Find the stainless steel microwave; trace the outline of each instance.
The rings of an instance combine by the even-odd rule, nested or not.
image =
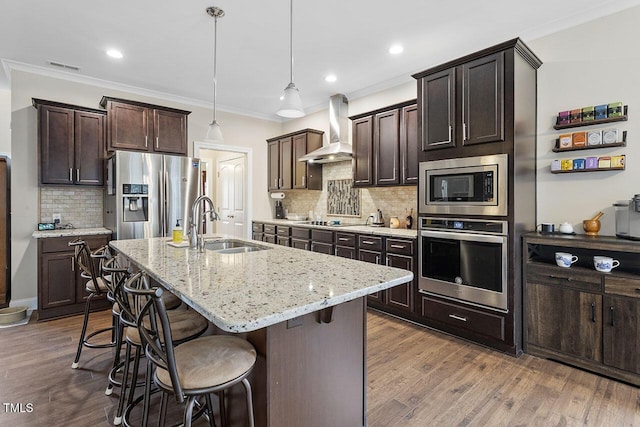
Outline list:
[[[495,155],[450,159],[421,162],[419,169],[419,213],[424,214],[446,214],[506,216],[508,212],[507,190],[508,180],[508,154]]]

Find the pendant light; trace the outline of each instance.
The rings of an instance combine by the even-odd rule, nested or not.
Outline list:
[[[213,62],[213,119],[208,128],[206,139],[218,143],[223,143],[223,138],[221,128],[216,119],[216,107],[217,85],[216,63],[217,45],[217,20],[225,15],[225,12],[221,9],[217,7],[207,7],[206,12],[214,18],[214,39]]]
[[[290,82],[285,89],[283,98],[279,110],[277,111],[277,115],[289,118],[294,118],[303,117],[305,114],[302,105],[302,103],[299,92],[293,81],[293,61],[294,63],[293,54],[292,42],[293,36],[293,0],[290,0]]]

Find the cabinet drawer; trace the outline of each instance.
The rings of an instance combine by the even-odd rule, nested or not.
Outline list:
[[[377,237],[365,235],[359,235],[358,238],[359,248],[363,249],[372,250],[383,251],[383,237]]]
[[[336,232],[336,243],[337,245],[350,247],[355,247],[356,243],[356,235],[351,233]]]
[[[263,224],[261,223],[255,223],[255,221],[252,225],[252,231],[256,233],[262,233],[263,231]]]
[[[312,229],[311,232],[312,240],[315,242],[313,243],[318,242],[333,243],[333,239],[334,235],[333,231],[322,230],[316,229]]]
[[[533,283],[551,285],[559,285],[584,291],[595,292],[602,292],[602,284],[601,275],[593,271],[570,268],[564,268],[549,264],[544,264],[528,263],[526,266],[526,282]]]
[[[631,297],[636,298],[640,298],[640,279],[617,276],[604,276],[604,285],[605,293]]]
[[[334,255],[334,248],[332,244],[326,243],[319,243],[315,241],[311,243],[311,251],[330,255]]]
[[[290,235],[290,231],[291,231],[290,227],[286,226],[280,226],[280,225],[276,227],[278,236],[289,237]]]
[[[44,253],[74,251],[74,248],[69,246],[69,242],[76,240],[78,238],[83,238],[86,242],[92,251],[108,243],[111,237],[107,235],[100,235],[98,236],[74,236],[54,238],[46,238],[40,239],[41,246],[40,246],[42,253]]]
[[[414,241],[410,240],[403,240],[399,239],[387,238],[386,241],[386,250],[388,253],[392,253],[404,255],[413,255],[414,251]]]
[[[494,314],[486,313],[452,304],[432,299],[428,297],[422,297],[422,316],[458,328],[462,328],[480,334],[503,341],[505,338],[505,327],[504,318]]]
[[[311,230],[308,228],[303,228],[291,227],[291,237],[299,239],[302,239],[306,240],[310,239],[311,234]]]
[[[277,236],[276,239],[277,244],[279,245],[286,246],[290,246],[290,241],[289,237],[287,237]]]
[[[276,234],[276,226],[271,224],[264,224],[264,233],[271,234]]]

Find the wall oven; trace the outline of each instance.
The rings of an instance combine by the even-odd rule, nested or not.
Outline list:
[[[508,311],[508,256],[507,221],[457,219],[421,217],[419,227],[419,288],[421,292],[465,302],[504,312]]]
[[[491,215],[496,216],[507,216],[508,158],[507,154],[493,155],[419,162],[419,214]]]

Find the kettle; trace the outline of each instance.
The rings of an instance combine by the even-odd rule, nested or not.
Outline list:
[[[373,214],[372,215],[372,224],[375,226],[383,226],[384,224],[384,219],[382,213],[380,209],[377,209],[377,212]]]

